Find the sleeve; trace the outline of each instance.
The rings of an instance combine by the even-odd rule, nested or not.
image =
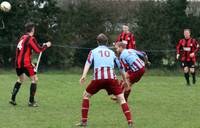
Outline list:
[[[181,39],[178,44],[177,43],[176,48],[177,54],[180,54],[180,50],[182,41]]]
[[[125,72],[125,69],[123,65],[121,64],[119,59],[117,58],[115,58],[114,61],[115,65],[120,71]]]
[[[122,60],[121,58],[120,63],[123,67],[124,72],[127,72],[130,68],[128,63],[127,62],[126,58],[123,59]]]
[[[120,34],[117,39],[115,43],[115,45],[120,41],[121,35],[122,34]]]
[[[199,45],[198,41],[194,39],[194,42],[195,46],[194,44],[195,48],[194,53],[197,54],[199,50]]]
[[[135,38],[133,34],[131,34],[130,43],[131,41],[132,49],[136,49]]]
[[[145,52],[141,51],[134,50],[135,53],[140,57],[145,57],[147,54]]]
[[[35,38],[31,38],[29,42],[30,45],[33,50],[37,53],[38,53],[42,52],[47,49],[47,46],[46,45],[41,47],[42,46],[39,46]]]
[[[90,53],[88,55],[86,62],[87,65],[91,65],[93,62],[94,57],[93,56],[93,52],[91,50]]]

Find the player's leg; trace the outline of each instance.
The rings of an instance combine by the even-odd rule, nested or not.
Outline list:
[[[131,76],[129,75],[128,74],[127,79],[128,79],[127,84],[130,88],[126,89],[128,88],[124,88],[124,97],[127,103],[128,99],[128,98],[131,92],[131,87],[133,84],[130,79]]]
[[[189,73],[189,68],[190,67],[186,66],[184,68],[184,76],[188,86],[189,84],[190,86]]]
[[[117,98],[117,99],[120,104],[124,114],[127,120],[128,124],[130,128],[133,128],[133,123],[131,113],[129,109],[128,103],[126,101],[124,97],[123,91],[121,87],[120,87],[118,82],[117,80],[113,80],[112,82],[111,80],[111,83],[107,85],[105,85],[105,88],[109,95],[110,94],[114,94]]]
[[[118,101],[120,104],[124,114],[127,120],[129,127],[133,128],[134,126],[133,127],[133,122],[130,110],[128,104],[125,99],[123,93],[120,94],[116,96],[118,100]]]
[[[31,67],[26,67],[25,72],[26,75],[30,77],[31,81],[30,89],[29,104],[27,104],[31,107],[38,107],[37,103],[35,101],[35,96],[37,88],[37,82],[38,78],[34,71],[34,70],[33,66],[29,66]]]
[[[190,69],[190,72],[192,76],[193,80],[193,84],[197,83],[196,82],[196,80],[195,67],[193,65]]]
[[[127,89],[127,87],[125,90],[124,86],[124,82],[122,81],[119,82],[121,88],[122,88],[125,100],[128,101],[128,98],[131,92],[131,88],[132,84],[128,78],[127,84],[128,84],[130,88]],[[114,94],[114,96],[111,96],[111,99],[118,102],[117,98]]]
[[[16,96],[20,89],[22,82],[23,84],[24,78],[24,74],[22,70],[23,69],[16,69],[17,74],[19,77],[19,78],[14,85],[12,93],[11,100],[9,103],[13,105],[17,105],[16,102]]]
[[[32,107],[38,107],[37,103],[35,101],[35,96],[37,88],[37,76],[35,75],[31,76],[30,75],[31,80],[30,91],[29,102],[29,106]]]
[[[77,124],[76,125],[76,126],[80,126],[83,127],[87,126],[88,115],[89,107],[89,101],[90,97],[98,92],[102,87],[101,86],[101,82],[103,81],[97,80],[93,80],[93,82],[92,80],[88,86],[87,86],[86,90],[83,94],[82,102],[82,106],[81,110],[82,114],[81,122]]]
[[[87,126],[88,115],[89,107],[89,98],[93,95],[91,94],[86,91],[85,91],[83,95],[82,104],[81,113],[82,111],[82,118],[80,123],[76,124],[78,126],[83,126],[83,127]]]
[[[119,85],[122,89],[124,93],[124,86],[123,85],[124,81],[122,80],[118,80]],[[112,95],[111,98],[111,100],[116,101],[117,104],[118,102],[117,97],[114,95]]]
[[[127,80],[128,78],[127,84],[128,84],[130,88],[127,88],[124,90],[124,96],[126,101],[128,101],[128,98],[130,94],[132,89],[131,88],[135,82],[136,83],[139,82],[142,77],[143,76],[145,72],[145,68],[144,68],[140,69],[140,70],[136,72],[132,72],[130,71],[129,73],[129,70],[126,74]]]

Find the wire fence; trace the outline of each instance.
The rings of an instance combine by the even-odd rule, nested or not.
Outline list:
[[[93,47],[82,47],[78,46],[66,45],[54,45],[53,43],[52,48],[64,48],[75,49],[86,50],[90,50],[95,48]],[[143,51],[148,52],[156,53],[163,52],[167,52],[165,53],[170,52],[174,52],[175,54],[176,50],[174,49],[143,49]],[[16,45],[12,44],[6,45],[8,44],[0,44],[0,48],[7,47],[16,47]],[[114,49],[114,46],[109,46],[110,49]]]
[[[94,47],[85,47],[70,45],[53,44],[51,48],[54,52],[58,50],[59,50],[62,52],[61,50],[66,51],[68,51],[64,53],[64,51],[61,56],[64,56],[63,58],[59,60],[54,63],[50,63],[48,67],[49,69],[52,68],[56,70],[62,69],[66,69],[70,67],[72,64],[72,67],[77,66],[77,67],[82,66],[83,66],[86,58],[87,57],[86,54],[88,54],[89,50],[94,49]],[[143,52],[144,50],[147,54],[151,63],[150,69],[155,69],[163,70],[163,68],[166,68],[173,71],[180,69],[181,62],[176,60],[175,58],[176,54],[176,49],[142,49]],[[13,68],[15,57],[15,50],[16,44],[8,44],[4,43],[6,44],[0,44],[0,49],[8,48],[12,49],[12,55],[10,55],[9,65],[10,64]],[[75,52],[77,52],[78,50],[81,54],[85,54],[85,56],[82,55],[78,57],[79,58],[82,60],[81,64],[77,65],[76,64],[77,60],[76,62],[74,62],[77,58],[75,58]],[[1,54],[6,54],[6,52],[4,52],[4,53],[0,51],[0,68],[4,68],[3,55]],[[42,61],[41,66],[42,68],[42,66],[46,68],[45,64],[48,64],[44,62],[47,61],[47,62],[51,61],[51,59],[49,60],[44,57],[43,57],[41,61]],[[37,60],[38,56],[37,54],[33,54],[32,61],[34,64]],[[74,52],[72,56],[68,57],[65,57],[66,56],[70,56],[65,53],[70,52],[70,50]],[[60,56],[55,54],[58,54],[56,53],[51,53],[50,56],[52,55],[57,58],[61,57]],[[199,64],[199,59],[198,59],[196,67],[200,67]],[[110,46],[109,48],[114,49],[114,46]],[[48,55],[51,52],[47,52]],[[159,60],[158,58],[159,56]]]

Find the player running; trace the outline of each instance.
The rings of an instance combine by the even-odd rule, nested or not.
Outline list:
[[[99,34],[97,37],[97,42],[99,46],[91,51],[88,56],[83,72],[80,82],[81,85],[85,82],[87,73],[92,63],[94,63],[94,77],[93,79],[87,87],[86,90],[83,95],[82,106],[82,116],[81,123],[77,124],[77,126],[86,127],[87,125],[89,106],[89,98],[95,94],[102,89],[105,89],[109,95],[112,94],[116,95],[117,98],[126,117],[128,124],[129,128],[133,128],[133,123],[130,110],[129,109],[128,105],[125,100],[123,95],[122,88],[120,87],[115,75],[114,70],[114,61],[117,61],[117,59],[114,52],[107,47],[108,38],[103,34]]]
[[[191,38],[191,34],[190,29],[186,29],[185,28],[184,33],[185,38],[180,40],[176,47],[177,52],[176,59],[178,60],[181,54],[180,62],[181,61],[184,72],[185,79],[187,83],[187,85],[190,85],[189,74],[190,72],[192,75],[193,81],[192,81],[194,85],[196,82],[195,71],[196,57],[199,49],[199,45],[197,41],[193,38]]]
[[[126,49],[126,44],[123,42],[119,42],[117,46],[117,53],[118,51],[120,55],[119,57],[120,61],[124,67],[126,72],[126,81],[128,85],[129,88],[125,88],[124,91],[124,96],[127,102],[131,91],[131,87],[132,85],[140,80],[145,72],[145,62],[146,64],[150,63],[146,54],[146,53],[134,50],[135,49]]]
[[[34,36],[35,31],[35,27],[34,23],[27,23],[25,26],[25,30],[26,34],[21,37],[17,45],[16,52],[16,71],[17,75],[19,78],[15,84],[13,90],[11,98],[11,100],[9,103],[13,105],[17,105],[16,102],[16,96],[24,80],[24,74],[31,78],[32,82],[31,83],[30,90],[30,94],[28,106],[32,107],[36,107],[38,106],[34,99],[35,93],[36,93],[37,83],[37,77],[35,71],[34,73],[34,68],[31,63],[31,59],[32,51],[33,50],[38,53],[39,53],[45,50],[49,47],[51,46],[51,42],[44,43],[42,47],[39,46]]]

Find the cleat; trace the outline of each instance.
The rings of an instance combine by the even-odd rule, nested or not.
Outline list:
[[[112,96],[111,99],[111,100],[116,101],[117,101],[117,97],[116,96]]]
[[[29,107],[38,107],[38,104],[35,102],[31,103],[30,101],[28,104]]]
[[[8,102],[10,103],[10,104],[14,106],[16,106],[18,104],[14,101],[12,100]]]
[[[133,124],[134,123],[130,123],[129,125],[128,123],[128,128],[135,128]]]
[[[85,128],[87,125],[86,121],[85,123],[81,122],[77,124],[76,125],[76,126],[83,127]]]

